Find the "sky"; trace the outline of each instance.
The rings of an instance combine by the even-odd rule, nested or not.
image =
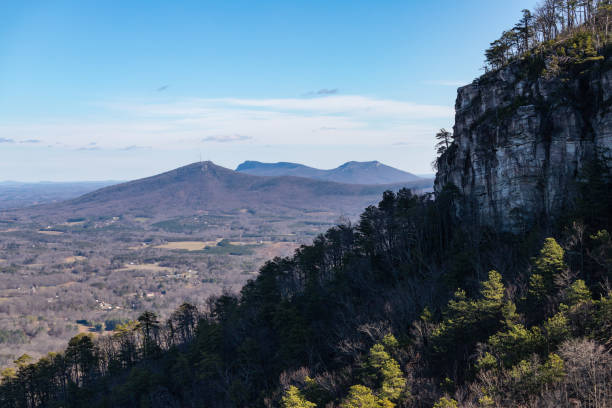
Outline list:
[[[522,8],[533,8],[536,0],[436,0],[370,1],[353,0],[137,1],[133,0],[111,1],[19,1],[2,3],[0,33],[0,180],[31,181],[127,180],[148,176],[204,159],[232,169],[245,160],[297,162],[321,168],[332,168],[351,160],[375,160],[417,174],[431,173],[436,130],[453,127],[456,90],[482,74],[484,48],[519,19]]]

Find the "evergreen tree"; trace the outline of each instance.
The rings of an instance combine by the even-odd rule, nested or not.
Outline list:
[[[142,341],[142,351],[144,356],[146,357],[154,353],[158,349],[157,336],[160,326],[160,324],[156,314],[149,311],[144,311],[138,318],[138,324],[137,329],[141,332],[143,340]]]
[[[396,405],[386,399],[382,399],[377,397],[370,388],[362,385],[355,385],[350,388],[347,398],[345,398],[340,406],[342,408],[392,408]]]
[[[370,350],[367,364],[370,369],[374,372],[374,376],[380,386],[380,390],[378,394],[381,398],[396,401],[404,391],[406,387],[406,381],[402,374],[399,364],[391,357],[382,344],[376,344]],[[397,342],[394,337],[390,336],[386,342],[392,344]]]
[[[534,272],[530,280],[530,289],[533,294],[537,296],[542,296],[543,291],[549,295],[554,294],[559,287],[562,286],[566,278],[567,266],[564,260],[564,251],[554,238],[545,238],[543,246],[538,256],[534,261]]]
[[[435,136],[438,141],[435,145],[438,156],[442,155],[449,147],[452,142],[452,133],[443,128],[435,135]]]
[[[313,408],[317,405],[308,401],[305,398],[300,392],[298,388],[294,386],[290,386],[282,398],[282,408]]]
[[[571,285],[566,289],[565,296],[566,301],[569,306],[573,306],[578,304],[584,302],[591,300],[591,293],[583,280],[578,279]]]
[[[453,398],[442,397],[434,404],[433,408],[458,408],[458,404],[456,400],[452,399]]]
[[[518,24],[516,25],[514,29],[517,33],[520,40],[520,52],[523,53],[529,50],[531,46],[532,42],[533,32],[533,22],[534,18],[530,10],[526,9],[522,9],[522,17]]]
[[[449,301],[444,321],[433,331],[432,338],[435,350],[448,358],[467,358],[476,342],[484,340],[501,328],[506,321],[511,321],[515,318],[514,313],[514,306],[504,301],[505,288],[501,280],[501,275],[496,271],[490,271],[488,280],[483,283],[480,293],[482,298],[471,301],[463,290],[457,290],[453,299]],[[453,350],[463,356],[445,355]]]

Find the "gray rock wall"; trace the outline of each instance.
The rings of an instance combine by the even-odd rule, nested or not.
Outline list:
[[[584,174],[585,166],[603,152],[609,160],[612,147],[612,71],[605,62],[593,63],[585,69],[573,67],[574,71],[555,78],[531,77],[525,74],[525,64],[515,64],[484,76],[479,80],[458,90],[454,131],[455,139],[453,144],[439,160],[435,188],[438,194],[448,182],[458,187],[464,198],[457,211],[473,214],[478,222],[507,231],[517,231],[528,227],[536,221],[549,220],[571,205],[576,196],[576,181]]]

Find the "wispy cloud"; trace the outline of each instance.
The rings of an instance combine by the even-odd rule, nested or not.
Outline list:
[[[339,91],[337,88],[331,89],[324,88],[319,90],[315,93],[318,95],[333,95],[338,93]]]
[[[132,146],[128,146],[121,148],[117,149],[120,151],[129,151],[144,150],[148,150],[152,148],[151,146],[146,146],[130,145]]]
[[[453,108],[445,106],[420,104],[402,101],[379,99],[356,95],[333,95],[335,96],[307,99],[297,98],[275,99],[243,99],[229,98],[214,100],[205,100],[195,101],[196,104],[212,102],[250,109],[265,109],[278,112],[292,112],[315,113],[330,115],[358,116],[368,118],[402,117],[416,119],[442,117],[453,113]]]
[[[15,141],[13,139],[5,138],[0,137],[0,143],[15,143]]]
[[[80,147],[73,149],[79,151],[97,151],[106,150],[124,152],[140,150],[144,150],[151,149],[151,146],[145,146],[133,145],[122,147],[108,148],[104,148],[92,142],[85,146]]]
[[[232,135],[212,136],[210,136],[206,137],[201,140],[204,142],[216,142],[220,143],[237,142],[249,140],[253,139],[252,137],[245,135],[236,134]]]
[[[37,144],[42,143],[42,141],[38,139],[27,139],[19,142],[19,143],[26,144]]]
[[[356,95],[338,95],[332,94],[318,97],[259,99],[235,98],[206,98],[176,99],[170,102],[160,101],[128,100],[98,103],[98,116],[86,118],[61,119],[0,124],[0,141],[19,140],[39,140],[43,143],[70,149],[98,150],[114,150],[147,146],[156,149],[191,149],[205,142],[231,144],[250,140],[259,145],[386,145],[399,141],[419,146],[431,146],[436,129],[453,124],[454,109],[450,106],[434,105]]]
[[[315,96],[319,97],[326,96],[335,95],[339,93],[339,89],[335,88],[323,88],[316,91],[311,91],[304,94],[302,96],[309,97]]]
[[[424,82],[425,84],[430,85],[441,86],[458,87],[466,85],[470,83],[470,81],[458,80],[429,80]]]
[[[76,149],[76,150],[83,151],[97,151],[101,150],[101,148],[96,146],[91,146],[93,147],[81,147]]]

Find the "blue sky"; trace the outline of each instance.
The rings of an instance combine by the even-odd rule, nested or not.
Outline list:
[[[38,181],[126,179],[148,176],[205,158],[232,169],[243,160],[294,161],[328,169],[350,160],[377,160],[414,173],[430,173],[435,130],[452,127],[456,88],[480,75],[485,47],[519,19],[521,9],[534,7],[535,0],[393,1],[179,1],[32,1],[4,2],[0,30],[0,180]]]

